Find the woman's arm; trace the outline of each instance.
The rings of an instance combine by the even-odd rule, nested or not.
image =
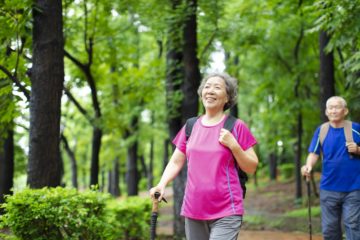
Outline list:
[[[160,193],[160,197],[158,199],[160,202],[164,194],[166,185],[174,179],[178,174],[184,165],[186,158],[185,154],[176,148],[169,161],[158,184],[154,187],[150,189],[150,195],[153,199],[154,197],[155,192],[159,192]]]
[[[258,163],[258,158],[253,148],[251,147],[245,151],[244,151],[236,140],[232,133],[225,129],[222,129],[220,133],[219,142],[230,149],[236,160],[236,161],[241,169],[245,172],[251,174],[253,174],[256,170]]]

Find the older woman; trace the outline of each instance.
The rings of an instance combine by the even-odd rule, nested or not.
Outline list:
[[[254,173],[258,163],[258,158],[252,147],[256,144],[256,140],[242,120],[236,120],[232,133],[223,128],[227,116],[224,111],[235,105],[237,94],[237,84],[235,79],[224,73],[217,73],[209,75],[202,80],[198,92],[205,110],[205,114],[199,117],[194,125],[190,138],[186,140],[185,127],[181,129],[173,141],[176,148],[157,186],[150,190],[150,195],[154,199],[154,192],[160,192],[160,200],[165,193],[165,186],[175,178],[182,168],[187,158],[188,167],[187,180],[181,215],[185,217],[185,227],[187,240],[226,240],[237,239],[241,224],[244,211],[242,189],[240,185],[236,169],[238,165],[245,173]]]

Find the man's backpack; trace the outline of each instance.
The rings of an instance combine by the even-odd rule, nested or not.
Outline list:
[[[236,162],[235,157],[234,158],[237,168],[238,174],[240,182],[243,192],[243,198],[245,198],[246,192],[246,183],[248,179],[248,177],[246,173],[240,168]],[[189,118],[186,122],[185,132],[186,134],[186,141],[187,141],[191,134],[192,130],[193,127],[198,118],[199,117],[191,117],[193,118]],[[234,126],[237,119],[234,117],[230,115],[229,115],[226,120],[224,124],[224,128],[229,131],[232,132]]]
[[[346,142],[353,142],[352,127],[352,123],[351,121],[345,120],[344,129],[344,131]],[[321,125],[319,135],[319,140],[321,145],[321,147],[327,134],[329,129],[330,123],[328,122],[326,122]]]

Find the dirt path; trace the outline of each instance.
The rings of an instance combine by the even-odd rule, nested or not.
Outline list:
[[[241,231],[238,240],[308,240],[309,238],[309,234],[299,233],[288,233],[284,232],[266,231],[254,231],[244,230],[246,231]],[[322,240],[322,237],[318,235],[314,236],[313,234],[312,239],[315,240]]]
[[[250,190],[245,201],[247,215],[258,216],[265,223],[257,225],[246,224],[246,221],[240,232],[238,240],[306,240],[310,239],[307,230],[307,221],[300,218],[300,226],[299,223],[299,219],[286,219],[284,224],[275,228],[271,227],[271,222],[279,221],[285,212],[294,208],[293,192],[293,183],[280,184],[276,183],[269,186],[264,189]],[[170,239],[173,234],[172,224],[172,220],[171,216],[173,211],[171,202],[173,201],[172,194],[172,189],[168,188],[166,192],[168,201],[170,199],[170,205],[163,204],[160,208],[160,218],[158,223],[157,232],[160,235],[167,236],[163,239]],[[313,229],[319,229],[319,218],[313,218]],[[320,240],[323,238],[318,233],[312,235],[312,240]]]

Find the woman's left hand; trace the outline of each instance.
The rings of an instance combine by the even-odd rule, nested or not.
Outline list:
[[[231,132],[223,128],[222,128],[220,132],[219,141],[221,144],[231,149],[238,144],[235,138]]]

